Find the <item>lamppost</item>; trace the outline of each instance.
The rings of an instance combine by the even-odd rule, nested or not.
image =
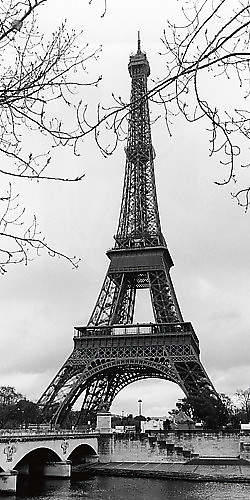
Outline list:
[[[20,428],[23,429],[24,425],[24,412],[25,414],[24,410],[20,409],[22,408],[17,408],[18,413],[20,417]]]
[[[139,425],[139,431],[141,434],[142,428],[141,430],[141,425],[142,409],[142,401],[140,398],[138,401],[138,415],[139,419],[138,417]]]
[[[142,415],[142,401],[140,398],[138,401],[138,416],[141,417]]]

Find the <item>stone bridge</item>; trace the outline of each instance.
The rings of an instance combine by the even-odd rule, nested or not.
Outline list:
[[[66,430],[40,432],[36,431],[22,431],[6,431],[0,433],[0,492],[16,492],[17,473],[27,474],[34,473],[38,473],[48,477],[54,477],[69,478],[71,474],[71,464],[87,463],[102,460],[103,455],[106,455],[105,461],[107,461],[112,440],[110,432],[103,433],[99,431],[82,432],[76,431],[64,431]]]

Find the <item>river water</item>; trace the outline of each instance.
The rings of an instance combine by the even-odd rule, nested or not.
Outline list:
[[[98,476],[79,480],[72,480],[38,479],[34,480],[26,479],[19,483],[16,497],[1,497],[1,500],[74,500],[82,499],[85,500],[211,500],[250,500],[250,484],[222,483],[201,483],[181,481],[169,481],[156,479],[132,478],[126,478]]]

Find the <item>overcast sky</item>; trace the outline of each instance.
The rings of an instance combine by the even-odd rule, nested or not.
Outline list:
[[[25,192],[25,202],[29,204],[30,212],[36,212],[43,232],[51,244],[70,255],[80,255],[83,261],[76,272],[65,262],[42,255],[26,267],[15,266],[0,280],[1,312],[0,322],[1,350],[0,384],[14,386],[28,397],[37,400],[72,350],[73,326],[86,324],[96,300],[108,266],[106,250],[112,246],[119,213],[125,161],[123,146],[119,147],[112,157],[104,159],[91,141],[86,141],[81,148],[82,155],[79,159],[66,154],[58,155],[58,167],[75,169],[82,167],[86,173],[85,179],[77,185],[53,184],[29,185]],[[172,269],[172,279],[185,321],[191,321],[200,340],[201,360],[218,391],[230,394],[240,388],[247,388],[249,384],[250,338],[249,334],[250,314],[250,246],[249,215],[240,210],[230,197],[231,188],[219,188],[213,183],[218,177],[217,162],[208,156],[208,138],[200,126],[191,126],[180,119],[173,125],[173,138],[169,137],[163,119],[152,128],[153,143],[156,151],[155,168],[162,229],[175,265]],[[103,45],[103,52],[99,61],[88,70],[103,74],[103,81],[94,97],[108,103],[112,90],[128,99],[130,88],[130,79],[127,68],[130,52],[136,49],[137,30],[141,29],[142,47],[147,52],[152,78],[161,75],[165,64],[158,55],[161,48],[160,37],[167,19],[175,19],[178,2],[134,0],[119,1],[109,0],[107,15],[101,19],[102,1],[96,0],[90,7],[87,0],[49,0],[41,15],[41,21],[48,30],[53,29],[65,16],[72,26],[84,27],[87,39],[94,46]],[[183,393],[176,385],[169,382],[147,380],[130,385],[118,395],[112,407],[113,412],[136,412],[138,398],[143,399],[143,413],[149,415],[165,415]],[[151,315],[147,311],[150,306],[147,293],[142,293],[136,320],[143,321]]]

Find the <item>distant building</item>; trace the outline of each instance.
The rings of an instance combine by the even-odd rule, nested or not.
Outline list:
[[[125,425],[125,429],[124,427],[125,433],[131,433],[135,434],[136,432],[136,426],[134,425]]]
[[[114,432],[118,434],[120,434],[124,433],[124,426],[122,425],[116,425],[114,428]]]
[[[250,423],[241,423],[241,431],[250,431]]]
[[[156,419],[152,418],[152,419],[145,421],[141,421],[141,432],[144,433],[152,431],[159,431],[163,430],[163,419]]]
[[[181,411],[179,411],[173,418],[173,428],[177,430],[188,430],[195,429],[195,424],[191,417],[188,416],[185,412]]]

